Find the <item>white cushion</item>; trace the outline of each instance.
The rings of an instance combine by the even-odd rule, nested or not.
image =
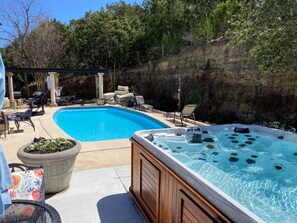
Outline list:
[[[129,91],[129,87],[127,86],[118,86],[118,90],[121,91]]]

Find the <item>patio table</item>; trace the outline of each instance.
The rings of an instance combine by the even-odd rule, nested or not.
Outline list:
[[[43,202],[34,201],[28,200],[16,200],[14,201],[13,201],[10,207],[5,210],[5,213],[0,220],[1,223],[18,223],[23,222],[30,223],[34,223],[38,222],[43,223],[61,223],[61,219],[59,214],[56,209],[49,205]]]

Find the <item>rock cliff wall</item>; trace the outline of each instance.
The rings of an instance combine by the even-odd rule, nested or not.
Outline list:
[[[197,119],[218,123],[243,122],[248,123],[252,123],[258,120],[272,121],[276,120],[296,126],[297,106],[297,73],[283,74],[272,74],[270,73],[260,74],[251,68],[247,61],[244,48],[231,46],[224,42],[219,43],[213,43],[201,48],[183,52],[178,55],[171,56],[116,73],[116,82],[120,85],[127,85],[133,88],[136,94],[144,95],[146,99],[156,107],[165,111],[177,109],[177,105],[176,94],[178,87],[180,76],[181,90],[181,108],[184,104],[191,103],[197,103],[199,106],[196,112]]]

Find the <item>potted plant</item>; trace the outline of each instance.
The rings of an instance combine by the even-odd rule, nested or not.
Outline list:
[[[134,97],[130,97],[127,103],[127,107],[133,107],[134,105]]]
[[[78,141],[70,139],[59,138],[55,139],[46,139],[42,137],[34,138],[33,142],[26,144],[19,149],[17,155],[20,160],[24,163],[30,165],[38,165],[42,164],[45,169],[46,173],[45,182],[45,193],[54,193],[59,192],[65,189],[69,186],[72,173],[76,157],[81,149],[81,145]]]
[[[103,98],[98,98],[97,101],[97,105],[104,105],[105,103],[105,99]]]

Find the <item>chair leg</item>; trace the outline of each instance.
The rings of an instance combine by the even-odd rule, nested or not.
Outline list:
[[[17,121],[15,121],[15,124],[17,128],[17,131],[19,131],[20,123]]]
[[[181,123],[181,127],[183,127],[183,115],[181,113],[180,117]]]
[[[31,119],[28,121],[30,121],[32,128],[33,126],[34,132],[35,130],[35,126]]]
[[[5,138],[6,138],[6,129],[4,125],[3,133]]]

